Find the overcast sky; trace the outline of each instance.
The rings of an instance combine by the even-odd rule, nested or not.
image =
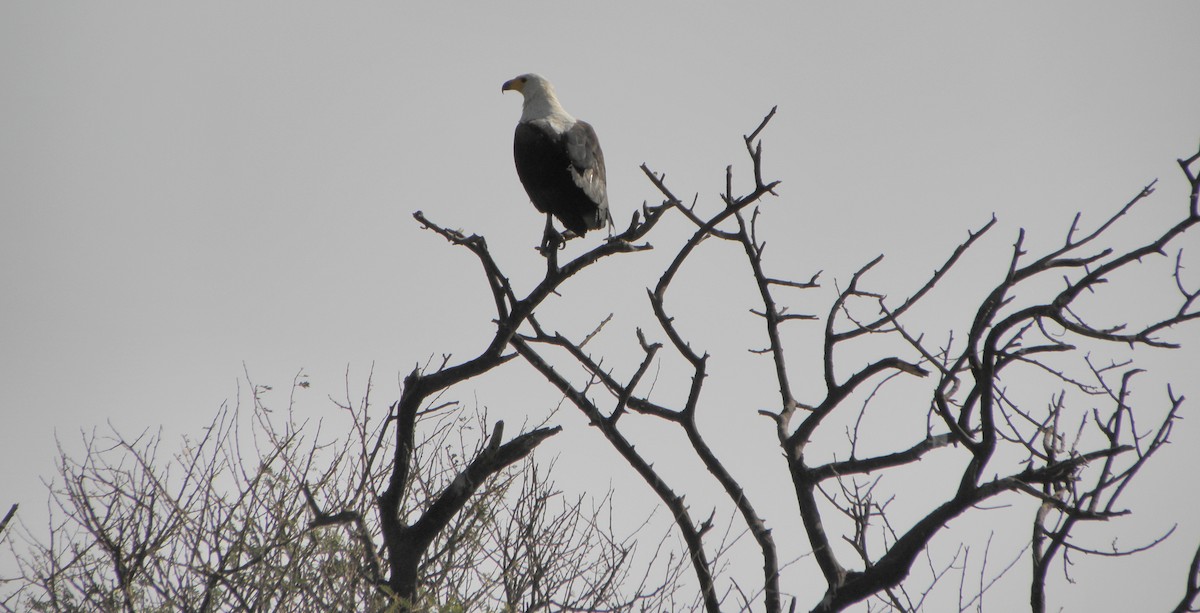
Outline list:
[[[479,351],[492,328],[490,303],[474,260],[418,227],[409,215],[418,208],[442,224],[484,234],[515,283],[529,286],[543,265],[534,250],[543,226],[512,171],[511,143],[521,97],[499,92],[502,81],[531,70],[552,79],[567,110],[596,126],[607,158],[611,207],[618,226],[656,193],[637,168],[643,162],[664,173],[675,190],[713,208],[728,163],[745,172],[741,139],[774,104],[780,111],[765,136],[767,173],[785,182],[767,208],[775,269],[803,279],[822,269],[827,287],[882,252],[881,289],[900,296],[995,212],[1000,220],[989,253],[999,258],[1023,226],[1034,249],[1058,243],[1076,210],[1096,222],[1158,177],[1158,193],[1120,234],[1132,242],[1178,217],[1187,193],[1174,159],[1191,154],[1200,138],[1200,2],[834,3],[727,3],[699,8],[689,3],[431,3],[415,9],[397,3],[221,2],[0,3],[0,485],[0,506],[19,501],[31,519],[45,507],[42,480],[52,477],[56,435],[68,448],[82,431],[110,422],[126,433],[161,425],[174,437],[205,425],[245,375],[284,390],[302,368],[313,382],[302,409],[320,418],[344,392],[346,371],[358,390],[373,364],[380,411],[398,392],[397,378],[431,355]],[[575,286],[556,312],[563,331],[581,336],[608,312],[627,347],[633,324],[645,325],[645,291],[662,259],[625,259]],[[1148,532],[1182,523],[1160,556],[1129,568],[1154,576],[1162,603],[1178,597],[1184,560],[1200,540],[1194,479],[1172,504],[1143,510]],[[740,301],[716,285],[741,278],[737,267],[694,274],[679,299],[734,312],[728,330],[758,329]],[[1188,398],[1200,400],[1198,328],[1172,333],[1192,349],[1147,359]],[[1156,477],[1167,491],[1172,469],[1200,462],[1200,420],[1193,400]],[[514,402],[497,383],[499,390],[478,400],[506,420],[545,414],[556,400],[548,391]],[[1160,260],[1155,283],[1113,297],[1113,305],[1145,307],[1170,299],[1169,269]],[[544,447],[549,454],[567,451],[596,434],[578,425]],[[1067,602],[1081,606],[1134,596],[1102,585]],[[740,351],[759,342],[709,336],[706,349]],[[962,318],[948,297],[932,318]],[[824,313],[823,294],[798,306]],[[696,330],[722,314],[696,314]],[[1151,571],[1174,563],[1169,578]],[[1163,398],[1148,382],[1145,398]]]

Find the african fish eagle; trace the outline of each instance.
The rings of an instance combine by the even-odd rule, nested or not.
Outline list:
[[[599,229],[612,223],[608,208],[604,159],[596,133],[590,124],[574,118],[563,109],[550,82],[538,74],[525,74],[503,83],[502,91],[515,90],[524,96],[522,114],[515,130],[514,157],[518,175],[530,199],[539,212],[547,213],[547,241],[553,231],[550,216],[556,218],[568,229],[581,236],[591,229]]]

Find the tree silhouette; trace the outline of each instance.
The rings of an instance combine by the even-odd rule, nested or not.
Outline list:
[[[236,431],[240,413],[226,409],[201,437],[164,465],[157,453],[160,437],[91,436],[82,461],[62,455],[54,498],[61,520],[22,557],[23,582],[3,607],[45,610],[443,610],[657,610],[682,608],[841,611],[857,603],[903,611],[922,609],[941,578],[966,566],[963,548],[936,567],[929,553],[934,537],[956,538],[957,519],[981,514],[980,505],[1003,496],[1031,501],[1030,531],[1005,537],[1028,542],[1030,608],[1045,611],[1051,566],[1073,554],[1133,555],[1166,539],[1126,550],[1101,550],[1075,538],[1080,526],[1125,515],[1121,500],[1149,460],[1167,444],[1184,402],[1169,388],[1159,407],[1130,398],[1140,370],[1131,357],[1111,360],[1102,348],[1177,346],[1169,330],[1198,318],[1197,295],[1185,279],[1181,238],[1199,222],[1196,155],[1179,162],[1192,191],[1176,222],[1141,244],[1119,249],[1111,239],[1114,228],[1155,191],[1153,182],[1099,224],[1077,215],[1059,245],[1033,254],[1021,229],[1005,261],[966,265],[967,255],[997,232],[995,217],[969,232],[935,271],[897,300],[871,288],[881,255],[857,269],[818,314],[792,310],[795,296],[824,286],[820,273],[796,277],[774,271],[759,231],[780,181],[764,179],[762,138],[774,109],[743,139],[754,185],[735,194],[732,166],[726,170],[724,192],[713,210],[678,198],[661,174],[641,168],[663,200],[640,208],[621,232],[563,262],[564,249],[544,250],[545,272],[528,290],[515,287],[482,236],[443,227],[418,210],[413,216],[425,228],[476,256],[493,299],[495,330],[480,353],[464,361],[433,360],[406,375],[399,399],[381,413],[368,401],[341,404],[351,428],[332,443],[306,437],[303,424],[273,418],[254,390],[250,411],[259,453],[250,457]],[[713,240],[738,246],[766,343],[753,349],[770,373],[776,404],[750,413],[773,424],[773,440],[795,504],[789,516],[765,513],[713,443],[722,433],[704,430],[698,417],[709,405],[709,355],[681,325],[673,291],[703,242]],[[559,493],[529,456],[562,427],[544,423],[506,439],[504,423],[470,416],[447,392],[517,361],[525,363],[582,415],[666,509],[683,549],[680,559],[664,555],[665,540],[637,563],[633,537],[618,536],[583,499],[552,506]],[[648,294],[647,327],[625,340],[639,356],[627,361],[594,353],[590,341],[608,333],[604,319],[584,338],[571,338],[538,311],[552,295],[570,302],[567,281],[652,248],[672,254]],[[710,477],[757,549],[756,586],[744,586],[744,570],[716,562],[715,514],[700,515],[686,499],[695,483],[669,478],[636,440],[649,421],[677,432],[694,475]],[[1091,306],[1120,273],[1173,250],[1176,302],[1145,305],[1108,321]],[[968,308],[952,307],[968,324],[932,329],[913,312],[949,308],[930,301],[963,266],[989,289]],[[799,525],[824,590],[815,594],[787,585],[773,526]],[[864,435],[878,415],[877,407],[914,419],[917,427],[883,441]],[[685,365],[687,384],[651,395],[651,369],[669,359]],[[800,372],[784,358],[795,353],[798,328],[820,357],[817,372]],[[1177,611],[1193,610],[1200,595],[1200,550],[1189,568]],[[670,248],[655,230],[669,216],[688,224],[689,236]],[[942,489],[919,487],[917,465],[936,456]],[[690,566],[696,597],[685,596],[679,560]],[[961,607],[979,603],[992,582],[970,594],[959,591]],[[1050,403],[1030,398],[1048,380],[1057,388]],[[890,506],[896,499],[917,510],[915,517],[899,517]],[[924,555],[928,568],[917,584],[910,578]]]
[[[767,273],[764,261],[765,243],[756,238],[761,203],[780,182],[763,179],[761,134],[775,113],[774,108],[744,140],[754,179],[751,190],[734,194],[732,166],[726,170],[725,191],[715,212],[702,214],[675,195],[660,175],[641,167],[664,198],[658,206],[644,206],[625,231],[563,265],[550,253],[544,279],[526,298],[518,298],[481,237],[445,230],[417,212],[417,220],[478,257],[497,306],[498,328],[518,354],[580,410],[669,510],[688,550],[705,609],[718,612],[723,605],[705,538],[714,523],[693,516],[678,485],[671,484],[631,442],[629,431],[639,427],[621,418],[631,411],[679,427],[696,458],[725,493],[761,552],[763,605],[769,613],[783,610],[779,557],[772,533],[740,482],[713,451],[698,423],[710,355],[696,350],[678,326],[667,299],[677,275],[705,239],[740,243],[756,287],[768,345],[757,352],[770,357],[779,396],[778,406],[759,412],[774,421],[778,443],[794,488],[798,517],[827,588],[812,611],[838,611],[873,596],[900,610],[918,609],[922,603],[900,588],[920,556],[951,521],[991,498],[1015,491],[1040,504],[1033,520],[1031,607],[1045,611],[1046,573],[1051,562],[1067,550],[1090,552],[1068,538],[1080,523],[1106,520],[1126,513],[1117,503],[1146,462],[1167,442],[1183,401],[1168,389],[1167,411],[1147,434],[1145,418],[1137,429],[1128,390],[1139,369],[1130,362],[1094,364],[1085,345],[1108,344],[1170,348],[1178,345],[1159,336],[1169,329],[1200,317],[1196,291],[1189,291],[1182,276],[1182,249],[1176,255],[1177,306],[1153,305],[1150,323],[1102,322],[1081,314],[1084,300],[1119,272],[1169,249],[1200,220],[1196,202],[1200,184],[1191,168],[1200,153],[1179,162],[1191,186],[1190,203],[1179,221],[1146,243],[1123,251],[1104,244],[1112,228],[1154,191],[1154,182],[1091,231],[1077,214],[1061,245],[1037,256],[1028,253],[1023,229],[990,292],[975,306],[969,327],[932,336],[907,323],[906,314],[928,296],[995,225],[994,218],[968,234],[931,276],[899,302],[867,289],[868,277],[883,255],[858,268],[822,317],[789,312],[775,295],[780,290],[817,288],[819,274],[799,281]],[[608,257],[651,248],[643,239],[669,212],[684,216],[695,228],[648,292],[650,309],[666,342],[654,342],[639,328],[640,363],[618,364],[591,354],[585,346],[597,333],[572,341],[535,316],[533,307],[565,280]],[[898,376],[928,379],[925,435],[898,448],[866,450],[855,426],[838,461],[809,454],[811,442],[832,439],[826,424],[856,409],[850,400],[872,385],[868,402],[888,403],[880,389]],[[926,503],[924,515],[906,528],[889,521],[886,503],[873,496],[873,484],[945,448],[961,458],[951,496]],[[811,321],[821,326],[823,390],[799,396],[785,358],[785,324]],[[652,401],[638,384],[666,346],[691,369],[690,384],[668,402]],[[1063,387],[1055,403],[1037,408],[1017,399],[1016,389],[1030,371],[1053,378]],[[842,364],[849,347],[869,339],[887,339],[887,349],[858,370]],[[1081,412],[1067,402],[1068,391],[1103,404]],[[589,378],[580,385],[562,373],[568,365],[582,368]],[[850,519],[850,530],[839,533],[830,528],[833,513]],[[839,554],[833,540],[849,543],[854,561]],[[1194,568],[1183,605],[1196,599]],[[1048,278],[1060,286],[1047,296],[1042,289]],[[512,333],[524,322],[529,332]]]

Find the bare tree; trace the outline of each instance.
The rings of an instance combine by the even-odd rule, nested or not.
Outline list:
[[[1181,251],[1176,255],[1175,280],[1180,296],[1177,305],[1148,305],[1150,323],[1133,325],[1134,313],[1112,323],[1088,316],[1084,299],[1119,272],[1172,248],[1200,219],[1196,202],[1200,183],[1191,169],[1200,154],[1179,162],[1191,186],[1190,203],[1176,223],[1142,245],[1122,251],[1105,244],[1112,228],[1155,189],[1152,182],[1119,210],[1088,231],[1078,215],[1059,246],[1034,257],[1027,250],[1024,230],[1018,234],[1007,262],[993,271],[994,283],[965,328],[927,332],[908,322],[908,315],[995,226],[994,218],[970,233],[930,277],[899,302],[867,288],[868,277],[884,256],[873,259],[852,275],[822,316],[790,312],[776,294],[818,287],[819,274],[797,280],[766,272],[765,243],[758,238],[759,204],[780,182],[763,179],[761,135],[775,109],[744,140],[752,169],[753,187],[742,195],[734,194],[732,166],[726,173],[726,189],[715,212],[704,214],[674,195],[660,175],[641,167],[664,198],[659,206],[645,206],[624,231],[563,265],[550,252],[544,279],[526,298],[518,298],[481,237],[445,230],[417,212],[418,221],[478,256],[493,294],[502,331],[527,322],[529,331],[504,337],[517,353],[574,404],[667,507],[687,548],[705,610],[721,611],[726,594],[719,588],[708,537],[714,521],[693,516],[679,485],[672,485],[631,442],[629,411],[677,426],[699,462],[723,490],[758,547],[762,566],[761,590],[739,591],[745,609],[761,595],[763,609],[772,613],[784,609],[779,557],[771,530],[741,484],[714,451],[696,421],[703,402],[709,356],[681,331],[667,299],[678,274],[703,241],[713,239],[740,244],[757,290],[768,345],[757,352],[768,357],[778,390],[778,407],[759,412],[773,421],[798,507],[798,517],[826,587],[812,611],[839,611],[871,597],[896,610],[920,609],[926,593],[911,595],[902,585],[929,544],[954,519],[998,495],[1017,492],[1038,502],[1030,551],[1034,571],[1030,591],[1033,611],[1045,611],[1046,573],[1053,560],[1070,552],[1102,554],[1072,541],[1072,530],[1082,522],[1102,521],[1128,512],[1117,504],[1130,482],[1168,439],[1183,402],[1168,389],[1167,410],[1147,435],[1145,417],[1137,429],[1128,390],[1138,369],[1129,361],[1095,364],[1088,358],[1092,347],[1107,345],[1177,346],[1161,334],[1200,316],[1195,303],[1200,292],[1186,289]],[[649,306],[663,341],[655,342],[640,328],[635,333],[642,360],[625,364],[591,354],[587,346],[605,324],[584,339],[570,339],[536,317],[532,308],[566,279],[607,258],[651,248],[641,240],[669,212],[684,216],[694,227],[649,293]],[[820,460],[809,454],[809,443],[837,441],[836,420],[863,421],[866,404],[893,402],[883,390],[900,376],[927,379],[925,435],[893,449],[868,449],[853,426],[839,460]],[[942,449],[960,458],[952,494],[927,505],[922,517],[905,528],[890,522],[886,502],[874,495],[875,484]],[[820,326],[822,392],[799,393],[786,359],[785,326],[805,322]],[[669,402],[653,401],[639,384],[666,346],[691,369],[691,383]],[[1019,391],[1028,377],[1050,377],[1063,388],[1050,406],[1034,406]],[[874,356],[864,367],[847,369],[841,357],[858,344]],[[850,520],[848,532],[834,532],[831,513]],[[1196,572],[1193,565],[1185,601],[1195,601]],[[588,379],[574,383],[564,369],[582,368]],[[850,544],[851,560],[838,552],[837,540]],[[1047,296],[1040,289],[1056,279],[1059,287]],[[934,573],[935,583],[950,567]]]
[[[822,286],[820,273],[792,276],[770,270],[759,222],[780,181],[764,179],[762,137],[775,109],[744,139],[753,183],[738,195],[730,166],[720,202],[710,211],[676,197],[661,174],[641,168],[663,201],[641,207],[622,232],[562,263],[560,249],[544,250],[545,272],[529,289],[515,288],[481,236],[443,227],[417,211],[419,224],[478,258],[493,299],[495,330],[480,354],[458,363],[445,356],[407,374],[399,399],[380,417],[367,400],[339,405],[349,418],[349,434],[334,444],[319,442],[290,419],[274,423],[253,385],[254,446],[236,436],[237,411],[222,413],[207,431],[164,467],[158,456],[159,437],[89,436],[82,461],[62,455],[50,540],[24,559],[27,585],[17,602],[50,610],[142,610],[168,606],[190,610],[582,610],[739,609],[839,611],[856,604],[911,612],[925,607],[938,584],[959,572],[959,608],[982,608],[984,594],[1017,560],[967,586],[968,547],[959,548],[948,563],[933,563],[934,537],[957,534],[953,521],[1002,496],[1029,501],[1031,531],[1019,535],[1031,565],[1030,602],[1034,611],[1045,611],[1050,568],[1074,555],[1133,555],[1163,540],[1113,552],[1077,539],[1079,526],[1127,514],[1121,496],[1168,440],[1184,403],[1169,387],[1162,407],[1133,406],[1129,393],[1140,370],[1129,358],[1111,359],[1103,348],[1175,346],[1168,330],[1198,318],[1197,290],[1188,289],[1179,241],[1199,220],[1195,156],[1179,162],[1191,186],[1190,201],[1175,223],[1131,248],[1115,248],[1111,233],[1154,189],[1153,183],[1099,224],[1077,216],[1059,245],[1033,255],[1022,229],[1004,260],[970,272],[990,286],[957,328],[948,317],[931,324],[915,316],[964,264],[965,255],[995,233],[995,218],[972,230],[935,271],[897,301],[872,288],[883,256],[873,258],[840,284],[819,314],[792,310],[794,298]],[[699,415],[710,408],[708,341],[684,330],[687,313],[673,302],[679,280],[705,240],[730,245],[754,293],[766,346],[753,346],[777,391],[771,406],[750,413],[769,421],[794,506],[789,516],[768,515],[714,444],[721,434],[702,430]],[[680,558],[671,557],[661,539],[643,566],[633,564],[634,540],[616,537],[600,518],[621,512],[620,501],[567,498],[526,458],[560,427],[542,424],[505,441],[504,424],[466,415],[446,394],[455,386],[522,361],[573,405],[663,505],[683,546]],[[647,324],[621,339],[638,357],[614,360],[593,352],[592,340],[609,333],[604,319],[584,338],[572,338],[537,313],[549,296],[569,298],[566,281],[651,249],[651,234],[668,215],[689,226],[648,293]],[[705,516],[685,500],[694,483],[672,481],[634,441],[649,422],[676,432],[696,475],[707,474],[756,551],[754,586],[724,558],[730,541],[717,535],[715,511]],[[1178,300],[1105,321],[1088,302],[1121,272],[1173,249]],[[799,525],[823,588],[813,593],[783,584],[785,566],[772,526]],[[878,407],[912,411],[920,434],[882,442],[865,436]],[[651,396],[652,367],[667,361],[684,365],[687,384]],[[921,461],[937,455],[947,486],[934,493],[906,481]],[[1195,607],[1200,576],[1193,561],[1177,611]],[[819,353],[817,372],[799,372],[785,358],[800,350]],[[694,598],[680,593],[677,561],[689,564],[696,587]],[[894,512],[897,500],[917,510],[914,520]],[[455,457],[438,455],[448,441],[457,441]],[[1050,402],[1038,395],[1048,381],[1056,390]]]
[[[398,518],[426,518],[450,497],[458,505],[429,539],[413,571],[413,593],[396,594],[385,573],[388,548],[379,514],[368,512],[391,481],[392,465],[377,460],[393,443],[396,406],[383,420],[375,418],[367,391],[360,404],[338,403],[349,425],[349,436],[322,442],[293,420],[290,404],[283,420],[262,401],[270,387],[250,385],[252,407],[224,407],[199,439],[186,439],[179,451],[164,459],[162,434],[147,432],[135,437],[89,432],[81,457],[61,452],[47,541],[27,536],[31,551],[19,554],[23,585],[0,602],[2,610],[87,611],[221,611],[225,610],[368,611],[398,610],[451,611],[499,608],[519,601],[566,609],[625,609],[668,597],[674,571],[669,563],[633,564],[638,534],[620,537],[605,524],[609,510],[579,498],[569,503],[520,446],[497,443],[503,426],[495,425],[488,436],[486,417],[445,402],[423,407],[412,423],[424,427],[423,436],[411,439],[402,499],[394,512]],[[667,573],[664,581],[651,583],[650,566]],[[321,508],[335,505],[342,510],[329,514]],[[534,428],[535,438],[553,429]],[[298,377],[293,390],[308,385]]]

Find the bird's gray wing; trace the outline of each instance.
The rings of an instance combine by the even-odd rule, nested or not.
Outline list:
[[[601,209],[602,222],[608,222],[608,205],[606,189],[606,174],[603,154],[596,134],[591,125],[583,121],[576,121],[575,125],[566,131],[564,137],[567,153],[571,166],[571,175],[576,185]]]

